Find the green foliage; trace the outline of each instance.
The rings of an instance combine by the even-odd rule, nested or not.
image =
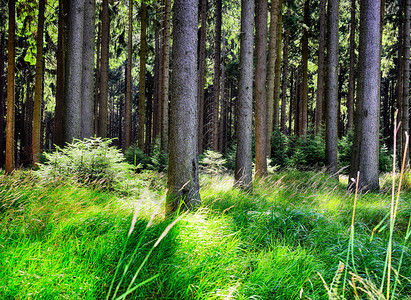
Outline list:
[[[221,153],[210,150],[206,150],[202,156],[201,155],[199,163],[201,171],[202,170],[209,175],[216,175],[223,174],[226,170],[225,166],[226,162],[226,161]]]
[[[277,128],[273,131],[272,137],[271,158],[271,165],[278,166],[281,168],[285,168],[288,164],[289,160],[287,156],[287,149],[289,141],[288,137],[281,132],[282,131]]]
[[[156,140],[152,147],[150,156],[146,155],[143,151],[139,149],[137,144],[131,146],[126,150],[125,155],[126,161],[131,164],[138,168],[157,171],[162,172],[166,172],[168,165],[168,157],[167,153],[161,150],[160,145],[160,141]]]
[[[308,134],[305,138],[293,136],[286,136],[277,129],[273,133],[272,140],[271,161],[271,165],[278,166],[282,169],[289,167],[296,168],[301,170],[318,169],[325,165],[325,143],[322,134]]]
[[[89,138],[91,139],[77,140],[63,148],[57,148],[53,153],[44,153],[46,161],[44,164],[39,164],[39,169],[37,173],[40,177],[46,180],[74,180],[80,183],[93,183],[110,188],[124,180],[131,174],[132,166],[126,163],[122,154],[117,148],[110,146],[113,140],[98,138]]]
[[[163,219],[161,211],[151,215],[147,208],[158,205],[164,186],[158,192],[141,186],[141,200],[134,196],[121,198],[109,191],[61,182],[57,185],[41,182],[29,173],[17,172],[11,176],[0,177],[0,284],[0,299],[63,299],[105,299],[113,281],[113,289],[120,285],[117,296],[125,293],[132,277],[137,273],[136,280],[129,290],[139,287],[126,299],[329,299],[319,272],[326,283],[332,283],[336,275],[340,276],[338,262],[346,259],[353,200],[353,196],[346,193],[346,186],[331,181],[326,174],[294,170],[285,172],[279,172],[255,185],[252,194],[234,188],[231,176],[203,177],[202,193],[203,209],[185,214],[174,227],[168,227],[173,220]],[[370,193],[358,199],[354,243],[355,263],[360,276],[355,277],[357,286],[365,287],[359,279],[382,278],[388,229],[377,230],[370,241],[371,229],[385,217],[390,196],[380,193]],[[398,221],[393,240],[393,263],[398,262],[402,248],[405,252],[396,293],[397,299],[405,299],[411,292],[409,282],[411,271],[409,242],[403,245],[410,212],[410,201],[402,201],[399,207]],[[147,180],[150,172],[153,181],[158,181],[158,173],[146,171],[136,175],[135,180]],[[341,292],[341,278],[329,286],[331,290]],[[345,299],[355,299],[353,289],[347,285]],[[360,299],[367,299],[367,292],[357,289]],[[133,219],[134,229],[129,231]],[[133,215],[139,205],[141,210]],[[161,243],[155,243],[163,235]],[[168,234],[161,235],[169,228]]]
[[[351,162],[351,155],[353,146],[354,134],[353,132],[349,132],[346,136],[339,140],[338,145],[338,155],[339,167],[341,168],[349,166]],[[380,140],[379,155],[379,168],[381,172],[390,172],[392,169],[393,160],[391,152],[386,145],[383,140]],[[348,168],[344,170],[348,173]]]

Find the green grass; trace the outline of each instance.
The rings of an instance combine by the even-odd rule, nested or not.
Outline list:
[[[205,175],[201,176],[203,206],[199,210],[183,215],[151,254],[136,279],[137,284],[158,275],[155,279],[140,287],[126,299],[301,299],[330,299],[319,273],[330,288],[334,278],[333,289],[342,294],[342,276],[337,285],[339,262],[345,262],[350,238],[350,228],[354,197],[346,192],[346,183],[338,182],[322,173],[290,171],[277,173],[256,183],[252,194],[234,189],[232,177],[221,175],[215,176]],[[127,193],[73,184],[67,181],[43,182],[30,173],[18,172],[11,177],[0,176],[0,299],[105,299],[117,267],[119,271],[114,280],[114,289],[119,282],[125,266],[133,259],[119,289],[118,296],[125,292],[133,276],[159,237],[173,220],[164,219],[165,176],[152,172],[145,172],[129,179],[128,185],[135,181],[136,193]],[[390,226],[372,234],[374,227],[389,213],[390,191],[379,193],[370,193],[359,197],[356,209],[353,249],[356,271],[356,285],[380,286],[385,259]],[[393,244],[393,268],[398,267],[411,210],[410,195],[406,190],[401,196]],[[406,241],[400,279],[396,292],[398,299],[411,299],[411,243]],[[140,208],[134,230],[127,238],[136,206]],[[354,299],[354,289],[346,284],[345,298]],[[360,299],[368,299],[356,287]]]

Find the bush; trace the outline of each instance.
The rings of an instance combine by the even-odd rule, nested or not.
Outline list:
[[[71,144],[67,144],[63,149],[57,147],[56,151],[51,153],[44,153],[45,163],[39,164],[39,169],[36,174],[47,180],[53,180],[57,179],[64,180],[70,179],[81,183],[94,182],[107,187],[111,187],[115,184],[125,179],[127,175],[131,174],[132,166],[126,163],[123,154],[116,148],[109,145],[113,144],[111,139],[91,138],[90,139],[76,140]]]
[[[166,172],[168,165],[168,157],[167,153],[161,150],[160,145],[160,141],[157,139],[153,145],[151,151],[151,155],[147,156],[143,151],[139,149],[137,144],[131,146],[126,150],[125,155],[126,161],[130,164],[134,165],[135,167],[144,169],[160,171],[161,172]]]
[[[287,156],[287,150],[289,142],[289,140],[287,136],[282,133],[279,129],[275,129],[272,135],[272,140],[271,145],[272,143],[271,152],[271,165],[273,166],[277,166],[281,168],[284,168],[288,166],[289,160]]]
[[[324,139],[321,134],[313,135],[315,134],[308,134],[305,139],[300,137],[295,138],[290,140],[290,144],[288,148],[288,152],[290,160],[290,166],[299,169],[306,169],[319,168],[325,165],[325,144]]]
[[[224,159],[222,154],[211,150],[206,150],[202,156],[201,155],[199,163],[201,171],[202,170],[209,175],[216,175],[224,173],[227,169],[223,166],[226,162],[226,160]]]

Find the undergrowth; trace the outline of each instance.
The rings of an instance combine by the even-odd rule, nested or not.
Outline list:
[[[291,170],[274,174],[255,183],[252,194],[233,188],[233,181],[230,176],[203,174],[201,178],[202,209],[181,216],[160,243],[155,243],[174,219],[164,219],[165,178],[161,173],[149,171],[134,175],[132,179],[140,182],[137,194],[60,180],[47,182],[30,172],[17,172],[11,176],[0,176],[0,299],[103,299],[118,286],[117,297],[124,293],[135,274],[134,286],[145,282],[125,299],[330,299],[324,283],[341,293],[342,285],[330,284],[339,280],[340,261],[345,262],[349,247],[351,218],[355,196],[346,193],[346,183],[340,183],[322,173]],[[389,228],[383,226],[373,230],[389,211],[390,193],[370,193],[357,198],[353,255],[357,272],[350,271],[358,287],[382,278]],[[411,207],[408,196],[405,192],[400,198],[392,248],[393,273],[405,248],[395,298],[404,299],[411,296],[411,254],[409,240],[404,243]],[[364,299],[370,298],[366,293],[347,285],[345,293],[346,299]],[[134,230],[129,231],[137,206],[139,211],[135,219]]]

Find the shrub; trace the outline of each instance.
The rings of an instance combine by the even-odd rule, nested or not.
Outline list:
[[[227,169],[223,166],[226,162],[226,160],[224,159],[222,154],[211,150],[206,150],[202,156],[201,156],[199,164],[201,170],[210,175],[216,175],[224,173]]]
[[[272,140],[271,145],[272,143],[271,152],[271,165],[273,166],[277,166],[281,168],[285,168],[288,164],[289,160],[287,156],[288,141],[288,137],[282,133],[279,129],[275,129],[272,135]]]
[[[116,148],[111,146],[112,139],[91,138],[90,139],[76,140],[71,144],[67,144],[63,149],[57,147],[56,151],[51,153],[44,153],[45,159],[45,164],[39,164],[39,169],[36,173],[46,180],[53,180],[58,179],[62,180],[73,179],[79,183],[94,182],[110,188],[115,184],[126,178],[131,173],[132,165],[125,163],[123,154]]]
[[[322,135],[318,134],[316,135],[312,134],[308,134],[305,139],[300,137],[290,139],[291,143],[288,149],[288,153],[290,158],[290,166],[294,167],[298,169],[307,169],[318,168],[324,166],[325,162],[325,143]]]
[[[135,167],[144,169],[153,170],[164,172],[167,170],[168,162],[168,157],[167,153],[161,150],[160,145],[160,141],[157,139],[153,145],[152,144],[151,154],[150,156],[146,155],[143,151],[139,149],[137,144],[131,146],[126,150],[125,155],[126,161],[130,164],[134,165]]]

